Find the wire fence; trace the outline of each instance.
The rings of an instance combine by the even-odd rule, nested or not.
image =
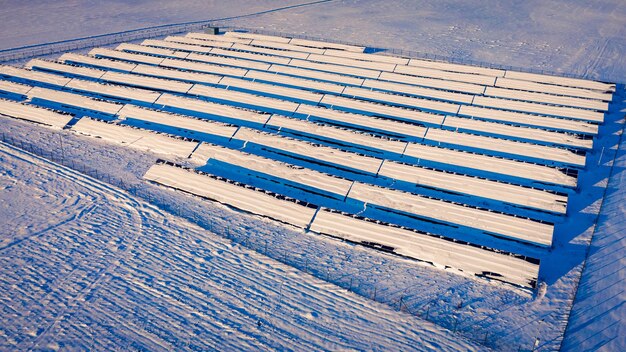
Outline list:
[[[539,335],[532,339],[527,336],[516,338],[517,344],[512,344],[506,336],[523,329],[524,325],[508,331],[507,335],[500,335],[490,329],[493,323],[486,324],[467,318],[471,313],[468,302],[459,301],[451,306],[438,304],[442,297],[427,299],[413,294],[419,287],[391,288],[367,277],[338,271],[336,263],[325,263],[305,253],[288,250],[277,246],[266,238],[256,236],[247,231],[223,221],[216,221],[190,206],[175,201],[176,195],[141,180],[124,179],[89,166],[64,153],[63,149],[45,149],[38,145],[2,133],[2,142],[6,143],[30,153],[67,167],[86,175],[124,190],[134,196],[142,199],[163,210],[192,222],[213,233],[229,239],[233,243],[245,247],[351,292],[389,306],[397,310],[431,322],[491,348],[521,351],[534,351],[553,341],[544,341]]]

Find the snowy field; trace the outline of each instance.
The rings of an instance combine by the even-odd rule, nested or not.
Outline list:
[[[520,246],[506,248],[542,259],[539,288],[533,292],[498,282],[472,278],[328,238],[318,236],[146,183],[142,178],[158,157],[193,167],[197,161],[185,159],[194,149],[192,142],[156,137],[130,148],[109,143],[115,139],[137,140],[133,131],[121,130],[105,137],[101,128],[83,119],[70,131],[60,131],[2,117],[2,137],[21,148],[54,159],[70,169],[4,144],[1,149],[3,218],[1,245],[2,275],[2,308],[5,316],[0,333],[1,349],[198,349],[217,348],[248,349],[284,349],[431,350],[558,350],[567,328],[564,350],[622,349],[623,285],[623,247],[613,247],[623,242],[623,159],[619,146],[623,122],[623,85],[618,85],[618,93],[585,161],[592,171],[579,174],[580,193],[570,196],[569,220],[559,225],[550,254]],[[331,1],[226,20],[222,23],[411,50],[507,65],[566,72],[620,82],[626,77],[623,61],[623,7],[618,4],[599,6],[531,4],[472,7],[473,17],[464,6],[443,3],[425,4],[413,10],[414,3],[336,2]],[[232,2],[203,17],[200,2],[174,8],[165,18],[141,5],[112,4],[105,10],[95,4],[73,7],[74,11],[105,11],[121,13],[108,19],[83,17],[74,24],[93,22],[89,29],[67,27],[61,32],[34,26],[1,41],[3,48],[180,21],[228,17],[290,6],[267,1],[248,6]],[[75,14],[65,7],[49,8],[44,4],[32,4],[28,16],[36,17],[37,11],[58,12],[60,22]],[[111,111],[98,117],[113,120],[120,105],[91,101],[101,111]],[[10,21],[28,9],[15,4],[0,14]],[[174,100],[136,93],[138,99],[174,105]],[[569,324],[569,313],[582,268],[586,268]],[[592,21],[584,25],[558,18],[566,12],[582,14],[575,21]],[[442,12],[451,17],[424,22],[417,16]],[[192,88],[195,94],[216,96],[221,90]],[[585,32],[574,38],[560,33],[571,26]],[[99,80],[122,83],[124,75],[107,74]],[[186,91],[191,87],[181,83],[165,89]],[[280,130],[289,120],[269,119]],[[592,234],[593,240],[588,264],[583,264]],[[272,106],[278,113],[290,108],[288,103]],[[68,118],[55,115],[58,126],[66,125]],[[302,95],[296,98],[318,100],[321,96]],[[88,138],[84,134],[103,136],[101,141]],[[574,157],[555,162],[578,163]],[[0,87],[18,92],[23,86]],[[531,28],[526,24],[529,18],[537,25]],[[148,86],[162,83],[145,79]],[[96,89],[78,84],[75,89]],[[87,68],[80,74],[93,75]]]

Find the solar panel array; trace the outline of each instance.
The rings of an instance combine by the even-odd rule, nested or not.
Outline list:
[[[539,257],[552,246],[555,227],[567,217],[568,196],[577,189],[577,178],[613,96],[615,84],[367,53],[357,46],[236,32],[219,35],[196,33],[121,45],[115,49],[95,48],[87,55],[65,53],[55,61],[33,59],[24,68],[0,66],[0,111],[2,115],[50,126],[159,154],[163,158],[146,173],[145,179],[310,231],[340,238],[471,274],[534,288],[539,273]],[[198,166],[190,170],[179,163],[188,159]]]

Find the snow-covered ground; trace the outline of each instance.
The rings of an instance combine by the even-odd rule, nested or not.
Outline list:
[[[590,256],[563,347],[574,351],[581,346],[623,350],[623,249],[612,245],[623,243],[623,163],[616,163],[611,181],[608,177],[624,113],[614,110],[600,138],[605,148],[587,161],[597,169],[580,180],[587,191],[572,208],[589,228],[580,229],[571,224],[569,235],[560,235],[553,263],[542,266],[542,277],[548,287],[534,295],[496,283],[487,283],[420,266],[407,260],[307,234],[261,219],[233,212],[224,207],[142,183],[141,178],[158,156],[12,120],[0,119],[4,134],[29,141],[58,158],[62,143],[64,160],[100,170],[99,179],[108,180],[162,207],[158,209],[124,192],[4,146],[1,152],[3,219],[1,252],[4,292],[1,302],[5,320],[0,331],[0,346],[7,348],[112,347],[180,349],[199,339],[208,344],[194,347],[256,348],[369,349],[467,349],[530,350],[536,342],[539,350],[555,350],[560,344],[596,214],[600,210],[602,188],[610,185]],[[340,40],[516,66],[565,72],[616,81],[626,81],[626,65],[621,58],[626,51],[626,6],[620,2],[492,2],[333,1],[231,20],[222,23]],[[0,17],[0,47],[11,47],[168,23],[235,16],[298,3],[265,1],[252,4],[241,2],[207,4],[203,2],[171,3],[52,3],[4,4]],[[452,334],[417,318],[421,317],[458,333]],[[203,229],[161,210],[184,215]],[[289,264],[285,266],[259,253]],[[353,289],[358,296],[337,287]],[[483,346],[465,341],[466,336]],[[41,13],[52,14],[42,21]]]

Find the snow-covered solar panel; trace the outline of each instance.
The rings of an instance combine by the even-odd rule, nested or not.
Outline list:
[[[148,65],[139,64],[130,72],[151,76],[160,77],[186,81],[214,84],[218,83],[222,78],[224,76],[197,72],[183,71],[176,69],[152,66]]]
[[[538,278],[539,265],[509,255],[470,246],[416,233],[408,230],[366,221],[340,214],[326,211],[319,211],[310,227],[310,231],[342,238],[355,242],[362,242],[374,245],[383,245],[393,248],[394,253],[433,263],[438,267],[455,269],[471,274],[485,276],[526,287],[533,287]]]
[[[457,133],[454,131],[430,128],[426,134],[424,139],[442,143],[485,150],[496,151],[512,155],[523,156],[544,161],[562,163],[582,167],[585,165],[585,156],[578,154],[566,149],[558,148],[547,146],[486,137],[463,133]]]
[[[572,87],[593,90],[597,90],[602,92],[615,91],[615,84],[601,82],[589,80],[573,78],[555,76],[522,72],[507,70],[504,76],[506,78],[551,84],[555,85]]]
[[[296,51],[285,50],[266,48],[236,43],[230,48],[234,50],[239,50],[251,52],[277,56],[289,58],[304,59],[308,59],[309,53],[300,52]]]
[[[288,66],[278,65],[272,65],[268,71],[280,73],[288,75],[301,77],[324,81],[328,81],[332,83],[339,83],[351,85],[355,85],[359,86],[363,83],[363,79],[361,78],[346,76],[339,74],[319,71],[312,69],[308,69]]]
[[[61,62],[70,63],[77,63],[84,64],[97,67],[101,67],[106,68],[123,71],[130,71],[134,69],[137,65],[133,63],[126,62],[101,58],[97,58],[90,56],[76,54],[70,53],[66,53],[62,55],[57,59]]]
[[[124,105],[101,100],[97,100],[83,95],[76,94],[38,87],[35,87],[28,92],[29,98],[33,99],[35,98],[73,107],[83,109],[87,109],[113,115],[117,113]]]
[[[234,107],[201,100],[177,96],[169,94],[162,94],[153,106],[158,107],[162,106],[179,109],[203,115],[210,115],[238,121],[241,123],[250,122],[261,125],[265,123],[269,117],[269,115],[240,109]]]
[[[601,123],[604,119],[604,113],[583,109],[564,107],[510,100],[481,96],[476,96],[473,102],[473,105],[484,106],[506,110],[512,110],[530,113],[548,115],[558,116],[567,118]]]
[[[498,201],[519,206],[564,214],[567,206],[567,196],[559,195],[537,189],[523,187],[459,174],[447,173],[386,160],[379,170],[379,175],[425,187],[454,192]]]
[[[279,64],[288,65],[291,59],[284,57],[280,57],[269,55],[253,53],[238,51],[230,50],[226,50],[218,48],[214,48],[211,52],[212,54],[238,58],[257,61]]]
[[[307,186],[315,190],[320,190],[338,195],[343,199],[347,194],[353,182],[349,180],[336,177],[310,169],[293,166],[293,165],[222,147],[214,145],[202,143],[194,153],[193,157],[198,158],[204,162],[211,159],[237,166],[244,169],[268,175],[280,179],[284,179],[296,183]]]
[[[229,67],[213,64],[208,63],[173,59],[165,58],[160,64],[160,66],[193,71],[212,74],[217,75],[224,75],[240,77],[246,74],[248,70],[239,68]]]
[[[293,77],[276,73],[257,71],[248,71],[244,77],[249,79],[258,80],[296,87],[302,87],[310,90],[322,92],[329,92],[339,94],[342,92],[345,86],[337,84],[296,77]]]
[[[503,77],[505,73],[505,70],[466,65],[449,63],[445,62],[427,60],[414,58],[409,61],[408,66],[414,66],[428,68],[447,71],[462,73],[466,73],[475,74],[494,77]]]
[[[327,72],[340,74],[345,75],[350,75],[359,77],[374,78],[378,78],[382,72],[379,70],[375,70],[351,67],[333,64],[317,63],[305,60],[293,59],[289,62],[289,66],[311,69]]]
[[[409,136],[415,138],[423,138],[426,131],[425,127],[395,121],[386,119],[375,118],[370,116],[350,113],[317,106],[306,105],[302,104],[297,108],[296,113],[308,116],[313,116],[345,126],[360,126],[368,130],[383,132],[387,134],[390,133],[395,136]]]
[[[195,45],[186,44],[176,41],[156,40],[149,39],[144,41],[140,44],[143,46],[155,47],[160,48],[164,48],[188,52],[210,53],[214,48],[210,47]],[[190,39],[182,37],[180,38],[186,39]],[[187,53],[185,57],[189,54]]]
[[[578,88],[570,87],[557,86],[549,84],[504,78],[497,78],[495,85],[497,87],[515,89],[527,91],[546,93],[559,95],[576,97],[607,101],[611,101],[613,94],[609,92],[603,92]]]
[[[432,114],[414,110],[409,110],[394,106],[377,104],[369,102],[361,101],[343,97],[325,95],[321,102],[321,103],[331,107],[339,107],[372,115],[396,117],[405,120],[410,120],[411,122],[424,123],[435,125],[442,125],[444,118],[444,116]]]
[[[259,34],[246,32],[239,32],[229,31],[224,34],[225,37],[230,37],[247,39],[256,40],[256,39],[274,42],[279,43],[290,43],[291,38],[276,36]]]
[[[89,53],[90,56],[109,58],[128,61],[131,62],[136,62],[149,64],[156,65],[160,64],[164,59],[164,57],[158,57],[146,55],[130,53],[122,51],[119,51],[102,48],[93,48]]]
[[[72,130],[81,134],[101,138],[106,141],[131,147],[137,149],[154,152],[161,154],[173,155],[180,158],[187,158],[193,151],[196,147],[198,143],[175,138],[169,136],[148,131],[99,121],[88,118],[81,118],[72,128]]]
[[[568,187],[575,187],[577,182],[576,177],[570,176],[557,169],[551,167],[501,158],[497,158],[489,156],[464,152],[419,144],[409,143],[405,151],[405,155],[423,160],[428,160],[457,167],[479,170],[490,173],[525,179],[542,184],[550,184]]]
[[[389,72],[382,72],[378,80],[395,82],[421,86],[435,88],[444,89],[452,91],[474,94],[482,94],[486,88],[481,85],[454,81],[450,81],[438,78],[421,77],[395,73]]]
[[[331,49],[327,49],[324,53],[324,55],[348,58],[366,61],[396,64],[405,65],[409,63],[409,59],[395,56],[380,55],[374,54],[359,53],[350,51]]]
[[[314,48],[301,46],[275,42],[266,40],[254,39],[249,45],[263,47],[273,49],[279,49],[293,51],[308,53],[323,54],[325,49]]]
[[[194,53],[190,53],[186,59],[197,61],[204,62],[221,65],[238,67],[242,67],[248,69],[264,70],[268,70],[271,64],[253,61],[249,60],[241,59],[231,58],[220,56],[207,55]]]
[[[65,86],[68,88],[84,92],[93,93],[104,96],[114,97],[118,99],[136,101],[148,103],[154,103],[159,97],[161,93],[149,90],[124,86],[120,85],[99,83],[91,81],[73,79]]]
[[[602,101],[550,94],[499,88],[495,87],[487,87],[485,91],[485,95],[490,96],[511,99],[520,100],[573,107],[585,108],[602,111],[607,111],[610,103]]]
[[[222,41],[214,41],[198,39],[191,38],[187,37],[175,36],[168,36],[162,41],[157,41],[161,44],[164,44],[166,42],[183,44],[187,44],[187,46],[196,48],[193,50],[203,47],[206,49],[210,49],[218,47],[223,48],[230,48],[233,44],[233,43]]]
[[[594,124],[583,121],[555,118],[543,116],[538,116],[519,112],[507,111],[496,109],[474,106],[462,105],[459,111],[459,115],[483,118],[493,120],[509,123],[534,126],[544,128],[580,133],[597,134],[598,130],[598,126]]]
[[[97,79],[101,78],[108,71],[81,66],[75,66],[71,65],[63,64],[56,62],[48,61],[40,59],[33,59],[28,62],[24,67],[32,69],[35,68],[71,74],[76,75],[89,77]]]
[[[505,214],[496,213],[464,206],[439,200],[427,198],[409,193],[356,182],[351,188],[347,198],[357,199],[369,205],[375,205],[392,210],[413,214],[434,220],[442,221],[451,224],[455,224],[506,237],[542,246],[548,246],[552,245],[553,225],[538,222]]]
[[[588,149],[592,149],[593,140],[580,138],[574,135],[545,130],[536,128],[519,126],[513,126],[500,123],[451,116],[447,116],[444,122],[443,126],[457,130],[464,131],[480,131],[485,134],[529,141],[579,148]]]
[[[342,57],[314,54],[312,54],[306,59],[311,61],[348,66],[375,70],[392,72],[395,68],[397,64],[376,62],[365,61]]]
[[[188,55],[188,53],[171,50],[161,48],[149,47],[151,46],[132,44],[124,43],[117,46],[115,50],[120,51],[135,52],[139,52],[153,55],[173,57],[184,58]]]
[[[0,76],[10,77],[28,81],[37,82],[59,86],[64,86],[71,81],[71,78],[64,77],[59,75],[37,71],[21,68],[10,66],[0,66]]]
[[[365,88],[355,87],[346,87],[341,95],[346,96],[352,96],[364,99],[378,101],[393,105],[399,105],[428,110],[432,110],[455,114],[459,111],[460,105],[458,104],[444,102],[426,99],[386,93]]]
[[[366,79],[362,86],[365,87],[394,92],[427,97],[438,99],[470,104],[474,98],[473,94],[458,93],[439,89],[427,88],[416,85],[412,85],[401,83],[392,82],[370,79]]]
[[[2,115],[18,119],[30,121],[49,126],[54,128],[61,129],[71,121],[74,115],[60,113],[55,111],[30,105],[2,99],[0,99],[0,115]]]
[[[152,89],[170,91],[181,93],[185,93],[192,88],[193,84],[168,79],[152,77],[134,74],[128,74],[110,71],[101,77],[101,80],[116,83]]]
[[[190,32],[185,35],[185,37],[198,39],[210,41],[219,41],[231,43],[248,44],[253,40],[226,36],[224,35],[217,35],[204,33]]]
[[[223,86],[234,87],[251,91],[261,92],[265,94],[286,97],[293,99],[311,102],[317,104],[322,99],[323,94],[313,92],[305,90],[297,89],[276,85],[251,81],[237,78],[225,77],[219,81],[219,84]],[[258,71],[249,71],[253,73]],[[247,74],[246,77],[250,77]]]
[[[365,49],[365,47],[361,46],[352,45],[336,43],[321,41],[310,40],[306,39],[292,38],[289,42],[289,44],[310,47],[326,49],[332,49],[349,51],[353,52],[362,53]]]
[[[187,116],[182,116],[160,111],[150,110],[131,105],[125,105],[118,113],[119,118],[129,118],[172,127],[173,129],[189,131],[191,134],[202,133],[224,138],[229,139],[233,136],[237,129],[237,127],[216,122],[197,119]]]
[[[261,96],[237,91],[220,88],[211,87],[203,85],[195,85],[189,90],[188,94],[206,97],[212,100],[227,102],[231,105],[237,105],[245,107],[287,113],[294,113],[299,104],[293,102],[271,98]]]
[[[471,74],[452,72],[420,67],[398,65],[394,72],[407,75],[436,78],[467,83],[470,83],[488,86],[493,86],[495,81],[494,77]]]
[[[395,141],[377,138],[369,135],[349,130],[324,125],[320,125],[299,119],[289,118],[277,115],[273,115],[266,124],[266,126],[275,128],[282,132],[284,130],[292,131],[296,133],[303,133],[314,136],[320,139],[327,139],[340,141],[346,144],[353,144],[357,145],[362,149],[377,149],[401,155],[406,147],[406,142]]]
[[[320,146],[294,139],[278,137],[274,134],[265,133],[241,127],[233,137],[239,140],[255,143],[264,146],[281,150],[298,155],[302,157],[307,157],[316,162],[325,162],[340,166],[347,167],[356,170],[361,170],[375,175],[381,164],[382,160],[375,158],[347,152],[324,146]]]
[[[144,179],[170,187],[178,189],[228,205],[251,213],[260,215],[288,223],[297,227],[304,228],[308,226],[316,210],[293,202],[279,199],[259,191],[239,186],[180,168],[163,164],[158,164],[153,166],[144,174]]]
[[[12,93],[18,95],[26,95],[33,87],[25,84],[12,82],[8,81],[0,80],[0,90],[1,92]]]

